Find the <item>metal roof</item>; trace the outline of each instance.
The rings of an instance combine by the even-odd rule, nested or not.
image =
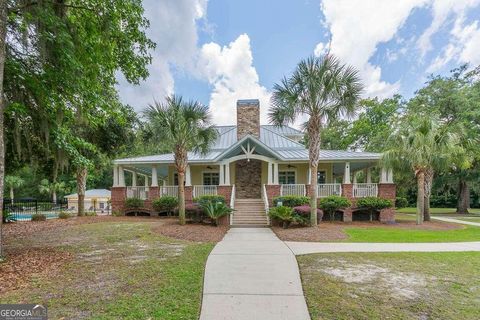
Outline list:
[[[299,136],[304,134],[299,130],[286,126],[261,125],[260,130],[260,137],[258,140],[250,135],[249,138],[259,145],[270,154],[278,155],[278,160],[285,161],[308,161],[308,151],[305,146],[289,138],[289,136]],[[217,140],[213,145],[211,151],[204,155],[191,152],[188,153],[188,160],[195,163],[210,162],[214,162],[218,160],[219,156],[224,156],[229,154],[235,150],[229,150],[237,144],[237,126],[216,126],[219,136]],[[335,150],[320,150],[320,161],[365,160],[379,160],[382,155],[378,153],[362,152]],[[113,161],[117,164],[128,164],[173,163],[174,159],[173,153],[154,155],[120,159]]]
[[[109,190],[105,189],[91,189],[85,191],[85,198],[109,198],[111,197],[111,193]],[[63,198],[77,198],[79,194],[75,193],[73,194],[67,195]]]

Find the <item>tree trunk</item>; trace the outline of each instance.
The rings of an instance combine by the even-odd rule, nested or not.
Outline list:
[[[462,178],[460,178],[458,185],[458,191],[457,193],[458,195],[456,213],[463,214],[467,214],[470,212],[468,211],[470,200],[470,189],[468,183]]]
[[[182,171],[182,169],[178,171],[178,181],[179,207],[179,224],[181,225],[185,225],[185,170],[183,169]]]
[[[423,223],[424,213],[424,209],[425,207],[424,202],[425,198],[424,194],[425,188],[424,172],[422,171],[418,171],[417,174],[417,220],[416,218],[417,224],[421,224]]]
[[[10,198],[12,205],[14,202],[14,188],[12,187],[10,187]]]
[[[57,195],[56,191],[53,191],[52,196],[52,202],[56,204],[57,202]]]
[[[320,144],[321,140],[320,138],[321,118],[317,116],[311,116],[308,121],[307,130],[309,137],[309,162],[311,175],[310,178],[310,222],[311,226],[317,226],[317,183],[318,183],[317,179],[320,148]]]
[[[432,187],[434,172],[432,169],[426,169],[424,177],[425,181],[424,188],[425,188],[424,193],[424,221],[429,221],[431,220],[430,213],[430,199]]]
[[[87,175],[87,169],[86,167],[82,167],[78,169],[77,170],[77,183],[78,205],[78,216],[84,216],[85,214],[84,202],[85,198],[86,183]]]
[[[0,216],[2,216],[0,220],[0,259],[2,259],[3,255],[2,223],[3,223],[3,198],[4,188],[5,166],[5,153],[4,130],[4,114],[5,106],[3,86],[4,78],[5,52],[5,47],[7,28],[7,0],[2,0],[0,3]]]

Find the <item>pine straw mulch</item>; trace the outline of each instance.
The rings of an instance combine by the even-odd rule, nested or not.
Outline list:
[[[26,248],[24,249],[15,249],[6,251],[6,260],[0,264],[0,295],[10,290],[14,290],[28,286],[32,279],[39,277],[50,277],[57,273],[63,265],[73,259],[72,253],[57,250],[50,248]]]
[[[342,222],[322,222],[316,227],[310,227],[292,226],[287,229],[277,226],[272,227],[272,229],[279,238],[284,241],[303,241],[308,242],[335,241],[346,240],[349,236],[344,232],[345,228],[373,228],[377,227],[384,228],[400,229],[423,230],[445,230],[460,229],[464,227],[462,225],[437,221],[424,222],[422,225],[416,225],[415,221],[411,220],[397,220],[397,223],[389,224],[377,222],[352,222],[348,223]]]
[[[162,219],[163,224],[153,227],[151,231],[157,232],[165,236],[183,240],[191,241],[196,242],[213,242],[215,243],[221,241],[229,228],[228,226],[219,226],[215,227],[209,224],[189,223],[183,226],[178,224],[178,219],[174,218]]]

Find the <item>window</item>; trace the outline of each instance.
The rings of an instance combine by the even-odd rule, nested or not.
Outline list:
[[[219,185],[219,173],[217,172],[204,172],[203,175],[203,185]]]
[[[105,207],[105,203],[104,202],[100,202],[99,207],[100,209],[104,209]]]
[[[320,184],[325,184],[326,182],[326,172],[324,171],[318,171],[317,174],[317,183]]]
[[[178,186],[178,173],[174,173],[174,181],[173,185],[176,186]]]
[[[295,171],[279,171],[279,184],[295,184],[296,179],[295,178]]]

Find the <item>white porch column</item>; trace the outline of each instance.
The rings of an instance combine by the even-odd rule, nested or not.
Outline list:
[[[309,184],[307,185],[311,184],[311,171],[310,164],[307,171],[307,183],[305,184]]]
[[[268,185],[272,185],[273,184],[272,171],[272,162],[267,162],[267,183]]]
[[[278,174],[279,176],[278,167],[278,163],[273,163],[273,184],[278,185],[279,183],[279,178]]]
[[[222,185],[225,185],[225,178],[224,165],[225,167],[224,163],[220,163],[219,168],[219,177],[220,183],[218,184]]]
[[[185,178],[185,186],[190,186],[192,185],[191,180],[191,169],[189,165],[188,165],[186,169]]]
[[[137,174],[136,172],[132,172],[132,187],[136,187],[137,185]]]
[[[381,169],[380,183],[388,183],[387,178],[387,169],[383,167]]]
[[[226,163],[225,166],[225,185],[230,185],[230,163]]]
[[[149,186],[149,180],[148,182],[149,179],[147,175],[144,175],[144,186],[147,187]]]
[[[366,170],[366,183],[370,183],[372,182],[371,177],[371,169],[369,166]]]
[[[125,179],[123,166],[119,166],[118,171],[119,180],[118,185],[120,187],[125,187]]]
[[[118,165],[114,165],[113,168],[113,187],[117,187],[119,183],[118,182]]]
[[[353,172],[353,183],[356,184],[357,184],[357,172]]]
[[[153,187],[158,187],[158,178],[157,173],[156,166],[152,166],[151,174],[152,178],[151,185]]]
[[[388,174],[387,181],[389,183],[394,183],[393,176],[393,169],[389,168],[387,174]]]
[[[345,163],[345,167],[343,181],[344,184],[351,184],[350,171],[350,164],[351,163],[347,162]]]
[[[163,181],[163,185],[164,187],[167,186],[167,181],[165,178]]]

